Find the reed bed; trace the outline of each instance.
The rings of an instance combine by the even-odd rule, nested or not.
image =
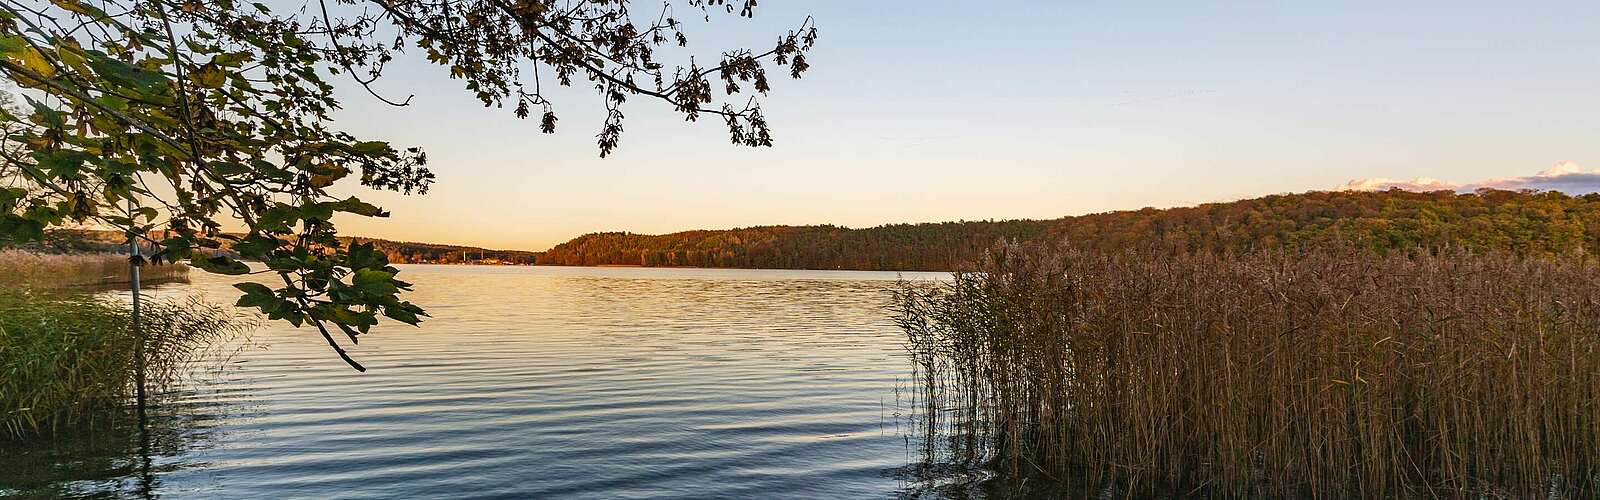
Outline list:
[[[134,396],[135,350],[139,337],[132,332],[130,309],[122,302],[112,298],[83,295],[38,294],[5,289],[0,292],[0,434],[13,437],[110,423],[121,415]],[[251,324],[231,310],[192,299],[185,301],[148,301],[140,314],[145,345],[147,387],[155,390],[176,382],[184,366],[222,336],[239,332]]]
[[[129,283],[130,279],[128,255],[108,253],[48,254],[16,250],[0,250],[0,287],[52,288],[82,286],[99,286]],[[161,265],[146,265],[141,267],[141,279],[147,283],[187,282],[189,278],[189,267],[181,262]]]
[[[1486,498],[1596,498],[1600,467],[1600,266],[1587,258],[1527,259],[1499,254],[1379,255],[1362,252],[1311,251],[1230,256],[1115,253],[1008,245],[997,247],[979,267],[935,286],[903,284],[896,309],[919,373],[919,410],[929,463],[977,462],[999,470],[1008,489],[1061,497],[1203,496],[1240,498],[1461,497]]]

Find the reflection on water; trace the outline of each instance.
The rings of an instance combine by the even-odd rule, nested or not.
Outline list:
[[[554,498],[694,497],[699,498],[862,498],[918,494],[919,475],[906,466],[916,439],[901,429],[899,394],[911,375],[900,333],[885,311],[896,274],[866,272],[407,266],[401,278],[419,285],[412,299],[435,316],[420,329],[392,325],[364,338],[351,352],[372,370],[363,375],[349,370],[310,331],[269,324],[221,370],[200,375],[199,383],[169,396],[156,412],[148,475],[134,435],[120,429],[5,454],[0,461],[0,483],[11,492],[183,497],[388,497],[428,495]],[[197,273],[194,284],[163,287],[154,293],[175,298],[198,292],[223,302],[236,295],[223,278]],[[931,279],[942,275],[908,272],[907,279]]]
[[[137,419],[131,410],[108,424],[74,432],[35,438],[24,442],[0,442],[0,496],[104,498],[154,498],[162,488],[161,475],[186,467],[197,467],[205,464],[181,459],[211,444],[217,432],[216,423],[222,409],[193,396],[193,388],[177,392],[154,395],[152,402],[157,408],[146,424],[147,432],[141,433]]]

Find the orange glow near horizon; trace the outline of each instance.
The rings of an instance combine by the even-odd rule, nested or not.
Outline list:
[[[777,145],[754,150],[730,145],[718,120],[690,123],[651,102],[630,102],[620,149],[601,160],[593,141],[602,116],[588,88],[563,89],[555,95],[562,118],[557,135],[539,134],[537,121],[517,120],[506,109],[485,109],[441,70],[411,56],[393,63],[379,90],[417,98],[401,109],[378,103],[357,86],[343,85],[337,125],[363,137],[426,149],[439,180],[427,197],[354,192],[394,212],[391,219],[341,221],[347,235],[537,251],[596,230],[656,233],[764,225],[836,224],[855,228],[904,222],[1055,217],[1113,210],[1179,206],[1341,186],[1353,179],[1429,177],[1463,182],[1531,174],[1562,160],[1600,167],[1600,94],[1593,90],[1600,68],[1587,62],[1600,48],[1589,21],[1600,18],[1600,5],[1578,2],[1539,10],[1487,2],[1435,4],[1161,6],[1035,2],[1016,9],[976,9],[964,4],[903,6],[890,3],[791,2],[766,5],[753,21],[694,26],[698,48],[759,44],[797,19],[815,15],[823,34],[804,80],[776,80],[764,105]]]

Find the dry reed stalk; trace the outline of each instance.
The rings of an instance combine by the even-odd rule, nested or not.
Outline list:
[[[1098,253],[1064,248],[1028,248],[1004,244],[974,271],[932,288],[907,284],[900,292],[899,318],[920,373],[923,423],[929,441],[945,445],[935,460],[984,462],[1000,469],[1013,482],[1046,480],[1055,495],[1287,497],[1528,497],[1594,498],[1600,466],[1600,266],[1584,256],[1545,260],[1461,253],[1411,256],[1327,251],[1232,256]]]
[[[129,279],[128,256],[110,253],[46,254],[15,250],[0,250],[0,286],[40,288],[50,288],[109,285],[127,283]],[[142,280],[152,283],[179,281],[188,282],[189,266],[179,263],[158,265],[146,265],[141,268]]]

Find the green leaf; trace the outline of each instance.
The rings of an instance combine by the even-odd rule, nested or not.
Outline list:
[[[212,63],[222,67],[233,68],[238,68],[255,57],[249,52],[241,51],[239,52],[224,53],[213,57]]]
[[[17,243],[42,240],[44,236],[45,223],[8,213],[9,214],[0,214],[0,240],[9,240]]]
[[[322,304],[313,309],[314,316],[342,326],[354,326],[360,328],[364,331],[377,322],[376,315],[370,312],[360,312],[352,310],[346,305]]]
[[[330,204],[330,206],[333,210],[371,217],[387,217],[389,214],[377,206],[364,202],[355,197],[351,197],[344,200]]]
[[[398,293],[399,289],[393,282],[394,273],[369,269],[357,269],[354,274],[353,284],[355,288],[365,293],[376,295],[391,295]]]
[[[73,150],[38,151],[34,156],[38,162],[38,166],[48,172],[52,177],[74,179],[80,176],[83,164],[87,161],[94,158],[83,151]]]
[[[310,220],[327,221],[331,219],[334,210],[333,203],[312,203],[299,208],[299,214],[301,219]]]
[[[272,238],[256,233],[247,236],[231,246],[233,250],[243,256],[260,259],[264,259],[270,256],[270,254],[278,245],[276,241]]]
[[[253,172],[251,167],[242,163],[233,161],[218,161],[209,163],[209,167],[218,174],[227,177],[237,176]]]
[[[298,210],[294,207],[283,203],[279,203],[261,213],[257,220],[257,225],[259,229],[271,231],[272,230],[286,230],[300,218]]]
[[[61,112],[41,102],[34,99],[24,93],[23,97],[34,109],[34,120],[40,124],[52,128],[60,129],[65,127],[65,117]]]
[[[407,302],[396,306],[385,306],[383,309],[384,315],[397,321],[415,326],[419,325],[421,321],[418,315],[421,313],[421,309]]]
[[[347,266],[353,269],[372,268],[382,268],[388,264],[386,255],[375,250],[373,245],[369,243],[364,244],[352,243],[347,252],[346,260]]]
[[[272,295],[272,290],[268,287],[259,283],[247,282],[233,285],[235,288],[245,292],[248,294],[261,295]]]
[[[190,259],[190,264],[201,269],[215,274],[232,275],[239,275],[246,274],[250,271],[249,266],[233,258],[221,255],[208,257],[194,257]]]
[[[61,8],[81,15],[92,17],[103,17],[107,15],[100,9],[75,0],[51,0],[52,3]]]
[[[256,283],[249,282],[236,284],[235,283],[234,287],[246,293],[237,301],[236,306],[247,307],[256,307],[260,308],[265,312],[272,312],[268,309],[275,306],[281,301],[269,287]]]
[[[352,144],[352,149],[358,153],[370,156],[377,156],[392,152],[392,149],[389,143],[382,141],[364,141]]]
[[[16,188],[0,187],[0,211],[8,212],[15,208],[17,202],[27,195],[27,190],[22,188]]]
[[[168,80],[164,75],[137,67],[120,60],[112,58],[104,53],[97,50],[86,50],[89,65],[100,77],[122,86],[135,89],[154,90],[167,86]]]
[[[222,88],[226,80],[226,72],[219,66],[213,63],[205,65],[191,75],[194,81],[203,88],[212,89]]]
[[[24,38],[19,35],[6,35],[0,37],[0,56],[20,56],[24,50],[30,47]]]
[[[192,249],[191,243],[189,238],[178,236],[162,239],[162,249],[159,253],[169,260],[173,260],[188,257]]]

